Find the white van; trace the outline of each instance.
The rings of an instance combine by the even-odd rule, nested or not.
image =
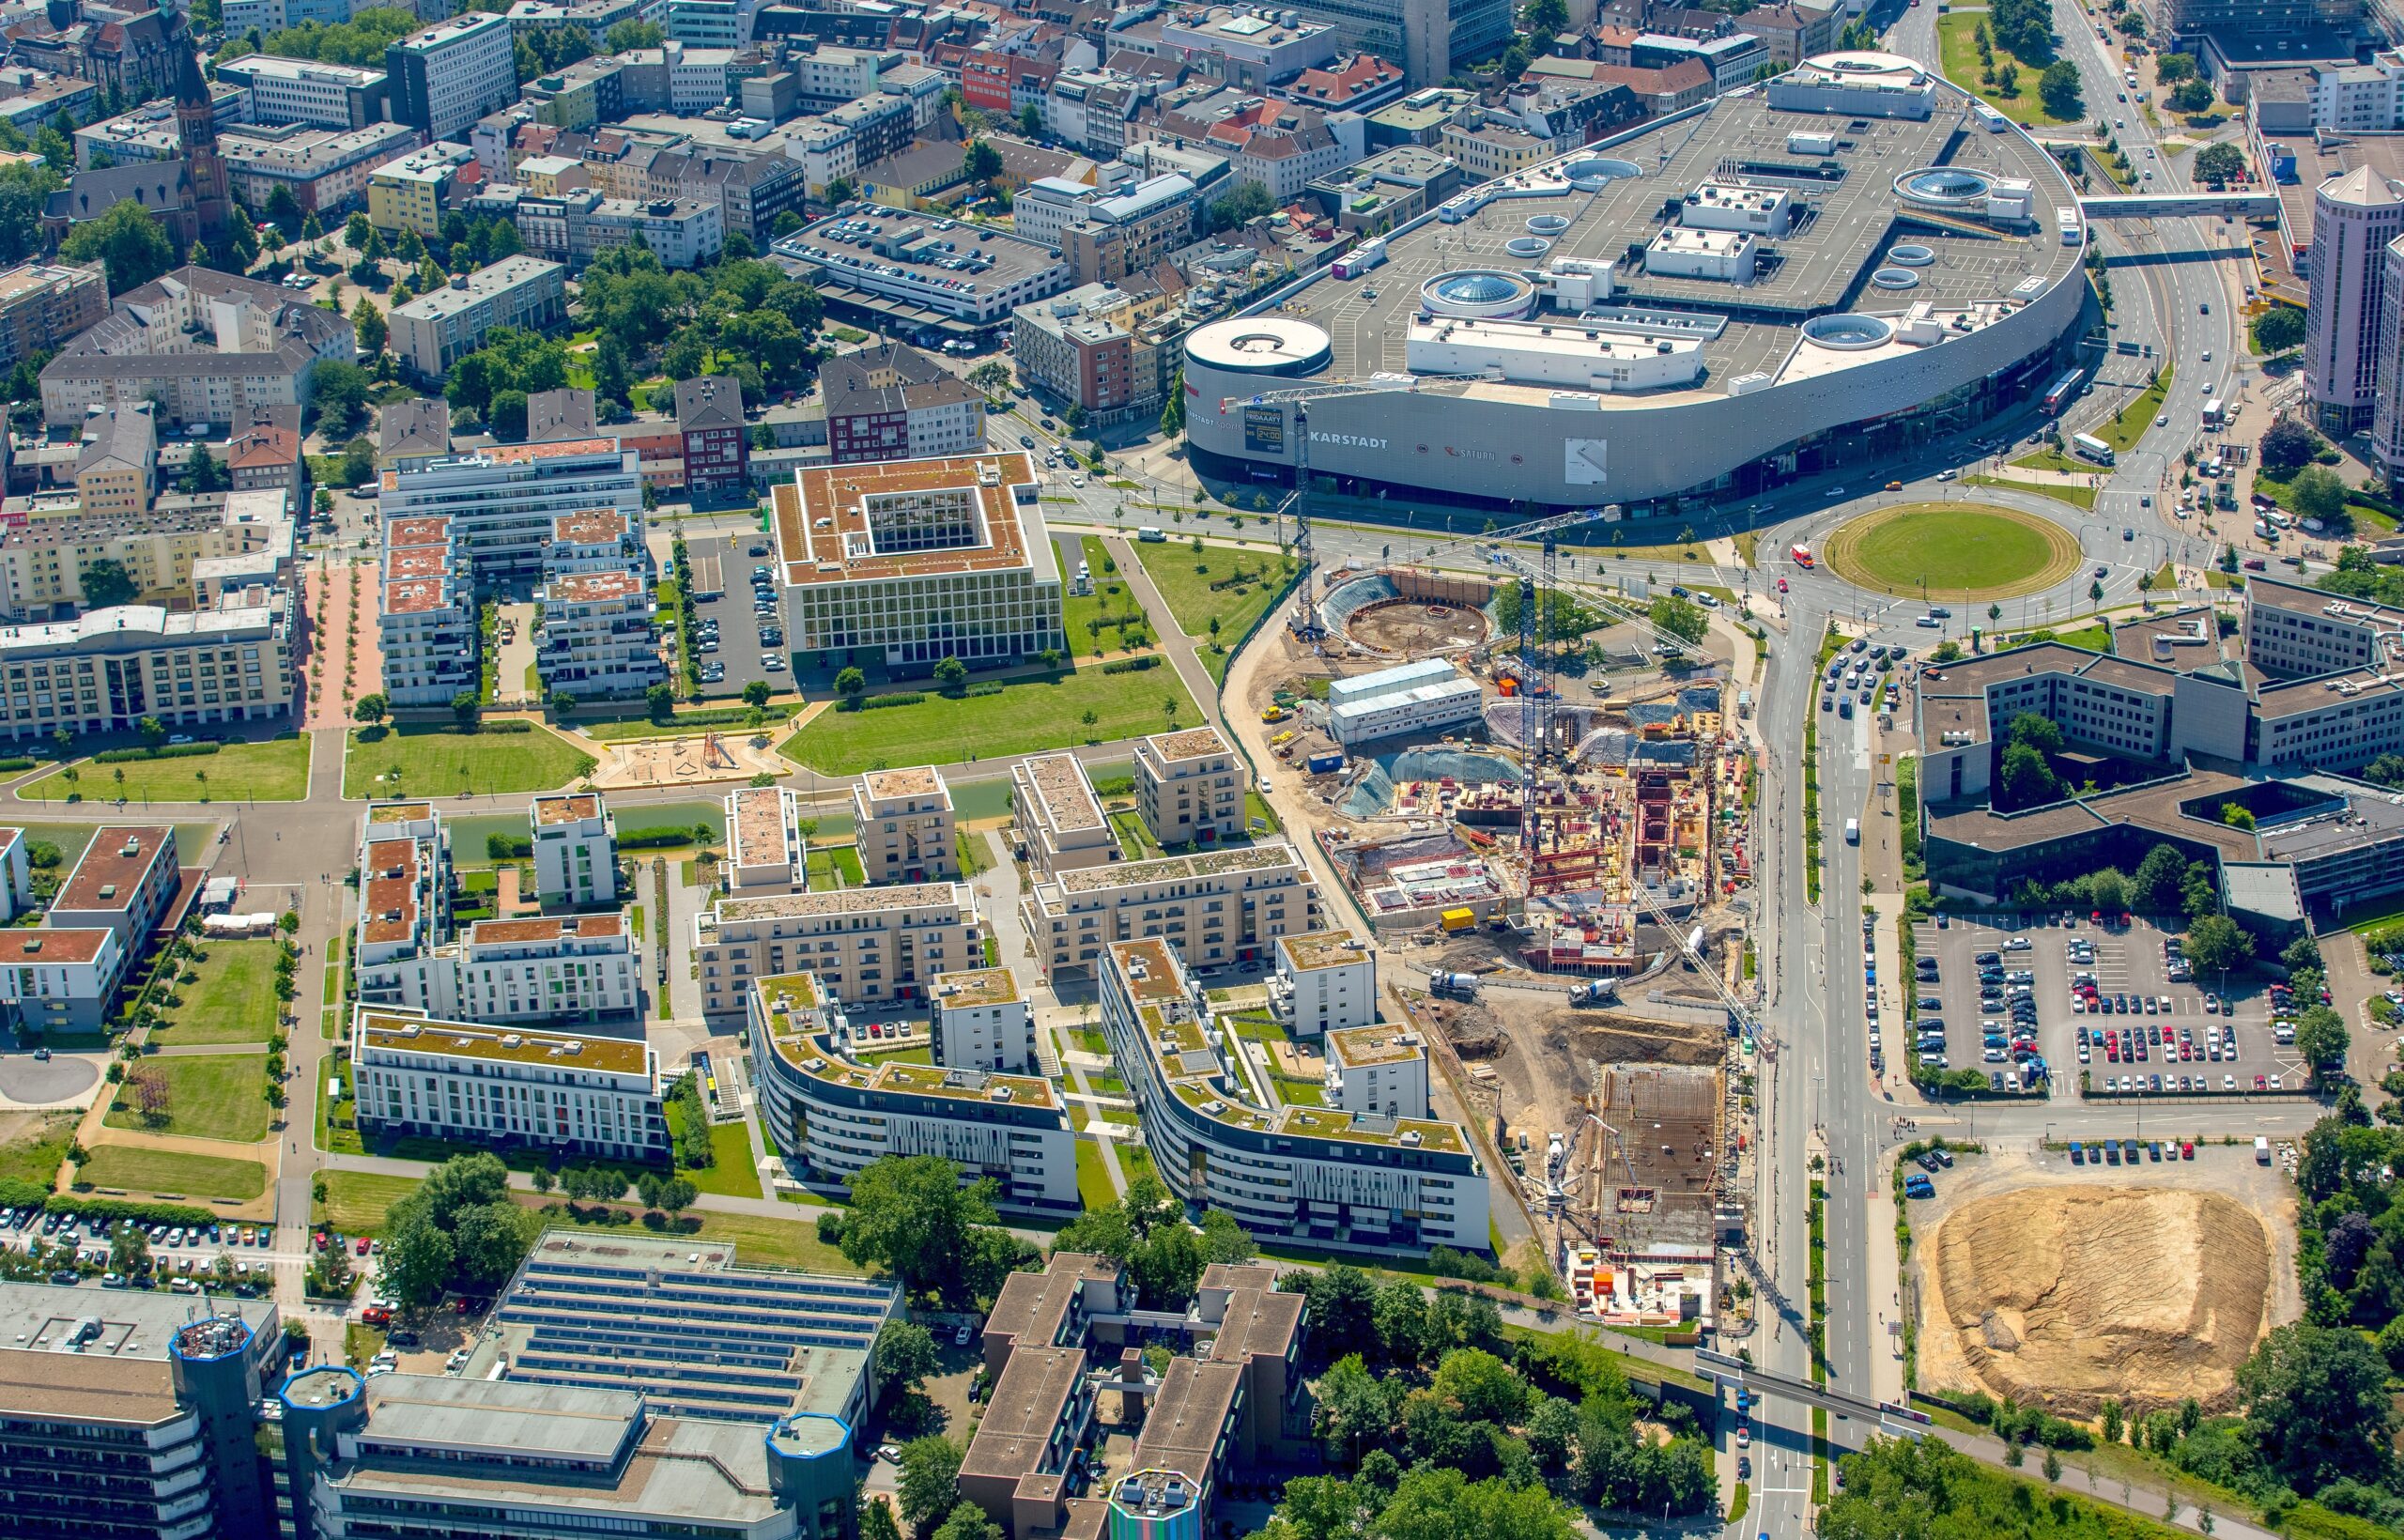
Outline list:
[[[1845,839],[1847,843],[1858,845],[1860,841],[1858,819],[1847,819],[1845,828]]]

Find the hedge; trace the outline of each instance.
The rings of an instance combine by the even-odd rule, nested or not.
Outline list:
[[[222,1222],[222,1217],[199,1206],[90,1197],[69,1194],[52,1194],[42,1204],[47,1212],[77,1215],[85,1219],[129,1220],[137,1223],[189,1226]]]
[[[34,769],[39,762],[32,758],[15,758],[0,759],[0,773],[7,773]]]
[[[1104,663],[1102,671],[1104,675],[1146,670],[1158,667],[1162,660],[1158,653],[1137,656],[1118,659]]]
[[[203,741],[183,745],[162,745],[155,748],[125,748],[103,750],[91,756],[95,763],[111,763],[213,755],[220,751],[222,745],[214,741]]]
[[[694,843],[694,829],[685,826],[661,826],[638,829],[620,834],[616,841],[618,849],[674,848]]]
[[[867,697],[860,701],[856,709],[867,710],[899,707],[920,703],[927,698],[923,692],[902,692]]]
[[[516,838],[499,831],[487,835],[486,851],[488,859],[501,860],[531,857],[532,853],[532,841],[531,838]]]

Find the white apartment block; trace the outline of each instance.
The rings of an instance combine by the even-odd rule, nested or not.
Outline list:
[[[0,827],[0,924],[8,923],[30,908],[33,899],[27,841],[22,828]]]
[[[1325,1089],[1328,1105],[1351,1113],[1401,1118],[1425,1118],[1429,1116],[1427,1051],[1420,1035],[1409,1029],[1379,1025],[1328,1032],[1326,1039]]]
[[[351,1042],[357,1116],[363,1131],[527,1146],[620,1159],[649,1160],[665,1154],[669,1145],[657,1054],[644,1041],[519,1027],[507,1028],[401,1009],[363,1004],[356,1008]]]
[[[600,795],[590,792],[537,794],[529,808],[537,892],[542,904],[581,907],[615,902],[618,894],[614,818]]]
[[[565,266],[523,255],[513,255],[472,273],[454,275],[448,285],[394,308],[389,313],[392,350],[426,379],[439,379],[464,355],[476,349],[486,332],[501,325],[541,331],[565,316]]]
[[[387,524],[414,517],[444,517],[478,585],[540,573],[562,516],[607,509],[624,516],[640,540],[643,488],[638,452],[608,438],[520,445],[493,445],[478,450],[415,460],[382,471],[379,508]]]
[[[426,802],[396,801],[372,803],[365,815],[360,855],[360,914],[352,940],[351,963],[360,1000],[373,1005],[422,1004],[436,993],[432,980],[436,949],[450,937],[448,837],[438,812]]]
[[[91,408],[155,401],[160,424],[245,424],[253,408],[305,406],[314,367],[318,361],[356,362],[356,336],[347,317],[313,305],[295,304],[290,290],[204,268],[186,266],[113,299],[109,316],[67,342],[40,372],[44,419],[51,426],[81,426]]]
[[[1298,1035],[1314,1036],[1360,1028],[1379,1020],[1375,951],[1357,938],[1341,932],[1322,931],[1277,939],[1270,990],[1272,1011]]]
[[[378,619],[383,692],[393,704],[402,706],[447,705],[460,691],[479,688],[479,617],[470,573],[454,541],[452,522],[445,517],[422,516],[393,520],[387,527],[382,560],[382,598]]]
[[[130,959],[116,932],[106,927],[52,928],[9,929],[0,935],[0,1009],[24,1033],[91,1031],[105,1024]]]
[[[567,575],[547,578],[536,593],[542,608],[535,630],[536,658],[546,693],[562,690],[580,698],[638,696],[667,678],[668,671],[655,630],[655,603],[643,578],[631,571]]]
[[[625,915],[622,912],[527,919],[483,920],[470,926],[465,938],[445,949],[453,963],[454,993],[441,1010],[488,1021],[569,1020],[624,1015],[641,1010],[638,962]]]
[[[1196,969],[1212,970],[1263,959],[1277,938],[1317,932],[1321,921],[1317,883],[1295,848],[1281,841],[1071,870],[1034,879],[1021,901],[1021,916],[1030,943],[1047,975],[1096,969],[1108,947],[1129,940],[1158,938],[1173,943]]]
[[[866,1044],[855,1037],[835,998],[810,972],[797,971],[759,979],[742,993],[759,1085],[763,1130],[781,1154],[813,1185],[841,1191],[864,1166],[887,1156],[937,1154],[959,1164],[963,1182],[990,1178],[997,1184],[996,1205],[1011,1210],[1071,1214],[1082,1208],[1075,1177],[1075,1136],[1058,1089],[1046,1078],[995,1073],[973,1068],[886,1061],[867,1065],[853,1055]]]
[[[2404,49],[2392,49],[2375,55],[2370,64],[2319,65],[2309,91],[2314,128],[2342,132],[2391,132],[2404,128]]]
[[[1101,1026],[1134,1102],[1156,1169],[1172,1193],[1191,1206],[1225,1209],[1255,1236],[1374,1253],[1422,1255],[1437,1244],[1478,1251],[1489,1243],[1487,1179],[1462,1127],[1445,1121],[1264,1101],[1251,1073],[1238,1063],[1202,987],[1187,972],[1178,948],[1163,937],[1113,944],[1100,962]]]
[[[787,786],[745,787],[725,794],[724,803],[728,857],[719,867],[721,886],[729,896],[778,895],[803,891],[807,886],[806,862],[808,846],[799,827],[803,816],[798,793]]]
[[[783,612],[793,651],[875,649],[896,672],[925,672],[948,655],[972,664],[1031,660],[1060,645],[1062,584],[1056,556],[1036,500],[1038,480],[1028,455],[1017,452],[808,468],[774,489],[772,511]]]
[[[941,772],[930,765],[893,770],[874,770],[862,774],[853,792],[856,848],[867,880],[871,883],[921,883],[951,879],[960,876],[952,802]]]
[[[293,593],[288,589],[254,587],[223,595],[214,609],[175,612],[154,605],[131,605],[89,611],[73,620],[0,629],[0,736],[20,740],[48,738],[60,730],[78,734],[134,731],[146,716],[180,728],[270,719],[289,714],[292,699]]]
[[[936,1061],[944,1066],[1025,1074],[1041,1074],[1036,1048],[1036,1028],[1028,1003],[1007,967],[992,967],[948,972],[935,978],[932,1022]]]
[[[665,19],[666,38],[692,48],[736,51],[749,41],[739,0],[669,0]]]
[[[1139,741],[1134,760],[1138,809],[1156,839],[1163,847],[1239,838],[1246,829],[1244,775],[1232,751],[1215,730],[1206,725],[1151,735]]]
[[[237,72],[251,91],[253,120],[266,125],[295,123],[342,130],[361,128],[375,120],[374,109],[381,107],[385,75],[378,69],[253,54],[228,62],[219,68]]]
[[[983,964],[983,934],[971,888],[963,883],[943,883],[720,899],[694,917],[693,951],[707,1015],[743,1012],[754,979],[807,969],[836,997],[850,1004],[926,998],[937,974]]]
[[[1120,860],[1121,850],[1081,762],[1070,751],[1061,751],[1025,757],[1014,765],[1012,804],[1019,832],[1035,872],[1049,878]]]

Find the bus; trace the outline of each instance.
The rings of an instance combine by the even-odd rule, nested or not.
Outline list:
[[[2042,410],[2049,415],[2058,414],[2063,408],[2076,393],[2086,377],[2084,370],[2073,369],[2059,378],[2044,394],[2042,404]]]
[[[2104,466],[2115,464],[2115,452],[2103,439],[2088,434],[2080,433],[2073,435],[2071,442],[2075,453],[2082,457]]]
[[[1809,569],[1814,567],[1815,562],[1812,552],[1807,545],[1796,544],[1791,547],[1790,556],[1796,565]]]
[[[1971,110],[1974,116],[1989,131],[1999,134],[2007,131],[2009,125],[2008,119],[2000,112],[1984,102],[1973,102]]]

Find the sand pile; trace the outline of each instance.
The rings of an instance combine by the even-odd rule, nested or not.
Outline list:
[[[1929,1241],[1931,1370],[1960,1364],[1988,1392],[2073,1416],[2094,1416],[2108,1397],[2138,1411],[2175,1407],[2184,1396],[2196,1396],[2208,1411],[2226,1409],[2233,1400],[2235,1371],[2263,1333],[2273,1256],[2264,1225],[2244,1206],[2217,1193],[2050,1185],[1977,1199],[1940,1221]]]

